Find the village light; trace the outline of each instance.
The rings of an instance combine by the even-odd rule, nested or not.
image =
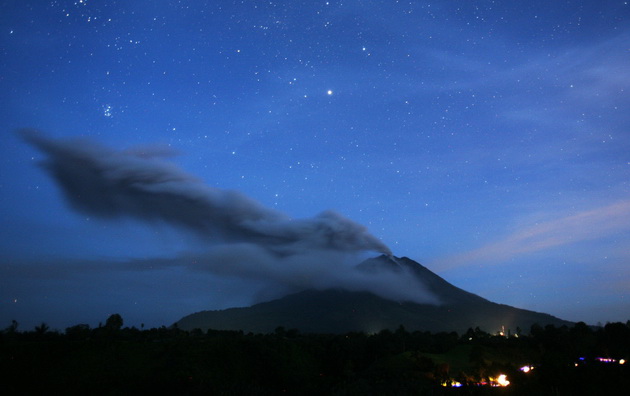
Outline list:
[[[503,386],[508,386],[511,382],[507,380],[507,376],[504,374],[500,374],[499,376],[495,378],[493,377],[489,377],[489,385],[494,387]],[[479,383],[482,385],[486,385],[487,384],[483,382]]]
[[[511,382],[507,380],[507,376],[505,374],[501,374],[497,379],[497,383],[501,386],[508,386],[510,383]]]

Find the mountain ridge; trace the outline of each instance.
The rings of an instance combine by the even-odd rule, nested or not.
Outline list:
[[[385,329],[392,330],[402,325],[409,331],[451,332],[464,333],[467,329],[478,327],[487,332],[495,333],[502,330],[515,332],[520,331],[528,332],[532,324],[572,325],[572,323],[547,314],[513,307],[493,302],[451,284],[420,264],[408,258],[383,255],[363,261],[357,266],[358,270],[369,272],[390,271],[408,271],[439,299],[440,304],[424,304],[407,301],[396,301],[387,299],[366,291],[351,291],[340,289],[306,290],[277,299],[245,307],[211,311],[201,311],[184,317],[174,324],[187,331],[198,328],[204,331],[209,329],[224,330],[241,330],[245,332],[268,333],[280,326],[309,333],[342,333],[356,331],[372,333]]]

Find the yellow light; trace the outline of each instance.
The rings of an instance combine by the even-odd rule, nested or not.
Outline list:
[[[619,362],[619,364],[623,365],[623,363],[624,365],[626,361],[625,360],[625,359],[620,359]]]

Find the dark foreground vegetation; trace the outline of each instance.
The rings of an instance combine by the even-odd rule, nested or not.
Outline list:
[[[0,333],[0,367],[3,394],[166,394],[177,395],[200,394],[306,394],[371,395],[533,395],[626,394],[630,389],[630,363],[623,364],[630,356],[630,323],[611,323],[595,329],[580,322],[572,327],[532,326],[528,335],[513,336],[489,335],[478,328],[461,335],[454,333],[408,332],[402,327],[395,331],[385,330],[371,336],[363,333],[333,334],[302,334],[298,331],[279,328],[271,334],[246,334],[234,331],[187,331],[165,327],[145,330],[124,327],[120,315],[112,315],[104,325],[94,328],[84,325],[69,327],[64,333],[50,331],[44,323],[31,331],[19,331],[16,321]],[[511,382],[507,387],[493,386],[502,373]]]

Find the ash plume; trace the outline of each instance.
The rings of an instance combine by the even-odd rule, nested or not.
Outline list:
[[[140,149],[117,151],[86,140],[59,140],[49,138],[34,130],[20,130],[20,136],[47,156],[41,164],[57,183],[71,207],[78,211],[106,219],[132,218],[146,222],[161,222],[190,231],[201,238],[203,246],[202,252],[180,254],[169,258],[161,257],[127,261],[126,267],[147,270],[176,266],[209,273],[222,277],[254,281],[260,287],[251,298],[259,300],[307,289],[340,288],[353,291],[365,290],[392,300],[435,304],[439,301],[415,276],[406,270],[367,272],[355,266],[358,252],[373,251],[393,257],[391,251],[363,226],[332,211],[325,211],[312,218],[294,219],[283,213],[268,208],[238,192],[210,187],[166,160],[174,152],[163,148]],[[112,270],[120,267],[114,263]],[[107,268],[98,265],[89,267]],[[253,290],[244,290],[245,295]]]
[[[365,227],[333,211],[325,211],[312,218],[304,219],[293,219],[285,214],[268,208],[238,192],[209,187],[163,158],[173,153],[163,150],[137,150],[117,151],[86,140],[61,140],[51,139],[34,130],[20,130],[22,138],[45,154],[46,158],[42,164],[58,184],[70,205],[76,210],[103,218],[134,218],[147,221],[160,221],[192,231],[211,242],[251,243],[279,256],[288,256],[303,253],[310,250],[322,250],[344,252],[375,251],[391,256],[390,250],[378,239],[369,233]]]

